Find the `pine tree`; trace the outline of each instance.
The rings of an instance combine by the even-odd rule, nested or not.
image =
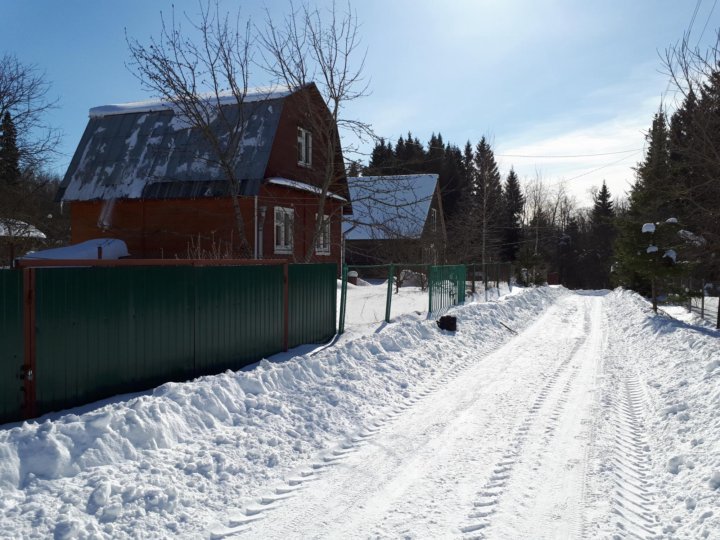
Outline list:
[[[501,249],[501,256],[504,261],[515,261],[516,259],[522,237],[521,217],[523,212],[525,200],[521,190],[519,180],[513,168],[510,169],[503,191],[503,218],[501,222],[503,229],[503,243]]]

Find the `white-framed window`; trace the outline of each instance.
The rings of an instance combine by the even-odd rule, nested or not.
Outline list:
[[[297,142],[298,164],[305,167],[312,167],[312,134],[308,130],[298,127],[297,132]]]
[[[275,207],[274,212],[274,252],[277,254],[291,254],[293,251],[293,230],[294,212],[293,208]]]
[[[331,234],[331,221],[329,215],[323,215],[319,233],[316,243],[316,254],[328,255],[330,254]]]

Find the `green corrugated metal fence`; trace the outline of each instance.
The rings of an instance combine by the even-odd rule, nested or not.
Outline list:
[[[86,403],[121,393],[143,390],[167,381],[180,381],[229,369],[237,369],[285,349],[285,266],[281,263],[254,266],[148,266],[35,269],[35,386],[38,414]],[[288,265],[289,346],[327,340],[335,334],[336,265]],[[20,419],[22,381],[18,378],[24,357],[23,348],[22,271],[0,271],[1,320],[0,379],[0,412],[3,422]]]
[[[22,382],[19,378],[23,359],[22,302],[22,272],[6,269],[0,269],[0,423],[16,420],[20,417],[22,401]]]
[[[429,270],[429,312],[433,317],[437,317],[446,311],[450,306],[464,303],[465,295],[466,267],[463,265],[452,265],[448,266],[432,266]]]
[[[337,266],[333,264],[298,264],[289,266],[289,347],[295,347],[301,344],[325,342],[334,336],[336,330]]]

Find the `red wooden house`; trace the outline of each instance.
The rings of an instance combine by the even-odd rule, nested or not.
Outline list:
[[[240,254],[231,185],[218,162],[206,137],[183,118],[172,105],[155,101],[91,108],[89,122],[60,187],[58,198],[70,206],[72,243],[105,236],[125,240],[132,258],[178,258]],[[229,139],[224,126],[240,123],[244,126],[238,141],[239,149],[233,167],[246,236],[254,258],[283,258],[301,261],[314,243],[312,261],[341,262],[341,214],[350,211],[348,189],[337,129],[317,88],[312,84],[298,90],[248,93],[240,106],[234,98],[221,105],[222,119],[210,123],[221,141]],[[320,194],[328,163],[325,148],[334,148],[334,172],[325,204],[320,232],[313,243]],[[335,144],[327,144],[330,136]]]

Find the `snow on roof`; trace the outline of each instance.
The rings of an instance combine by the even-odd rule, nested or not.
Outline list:
[[[669,217],[665,222],[669,224],[677,224],[678,222],[677,218],[673,217]]]
[[[301,182],[277,177],[273,177],[266,180],[267,183],[275,185],[279,185],[320,195],[323,191],[318,187]],[[334,199],[345,202],[348,200],[343,197],[334,193],[328,192],[327,196]]]
[[[646,253],[651,254],[651,253],[655,253],[658,251],[658,247],[653,245],[651,245],[646,249]]]
[[[663,256],[664,258],[668,258],[672,260],[672,261],[676,263],[677,255],[676,251],[672,249],[667,249],[669,250],[666,250]]]
[[[211,197],[229,195],[229,185],[212,146],[199,130],[193,128],[173,109],[143,102],[143,106],[131,106],[112,114],[91,116],[60,187],[59,197],[64,201],[104,200],[121,198],[148,199]],[[242,139],[237,142],[238,150],[234,165],[235,177],[240,180],[239,195],[248,196],[255,195],[264,176],[283,107],[282,93],[271,94],[272,99],[245,102],[242,107],[229,105],[222,118],[217,118],[210,123],[221,141],[230,137],[230,126],[243,122]]]
[[[43,260],[89,260],[98,258],[98,248],[102,248],[102,258],[112,260],[118,259],[129,255],[125,242],[118,239],[106,238],[90,240],[73,245],[63,247],[31,252],[25,255],[22,259]]]
[[[89,110],[89,118],[100,118],[115,115],[138,113],[165,112],[177,109],[173,103],[159,99],[150,99],[141,101],[118,104],[112,104],[94,107]],[[294,92],[290,88],[274,86],[249,89],[241,101],[248,103],[283,98]],[[238,101],[235,95],[231,91],[222,92],[217,96],[213,93],[205,93],[198,96],[213,103],[216,99],[219,105],[236,105]]]
[[[656,227],[654,223],[644,223],[642,227],[642,233],[654,233],[656,229]]]
[[[348,177],[348,185],[353,207],[353,214],[343,225],[345,236],[348,240],[385,239],[396,238],[419,238],[422,234],[428,215],[438,180],[438,174],[418,174],[411,175]]]
[[[677,233],[681,238],[687,242],[691,243],[696,246],[701,246],[706,245],[707,241],[703,236],[697,235],[689,231],[683,229]]]
[[[32,238],[45,239],[46,235],[42,232],[32,225],[22,221],[10,218],[0,218],[0,237],[23,238]]]

